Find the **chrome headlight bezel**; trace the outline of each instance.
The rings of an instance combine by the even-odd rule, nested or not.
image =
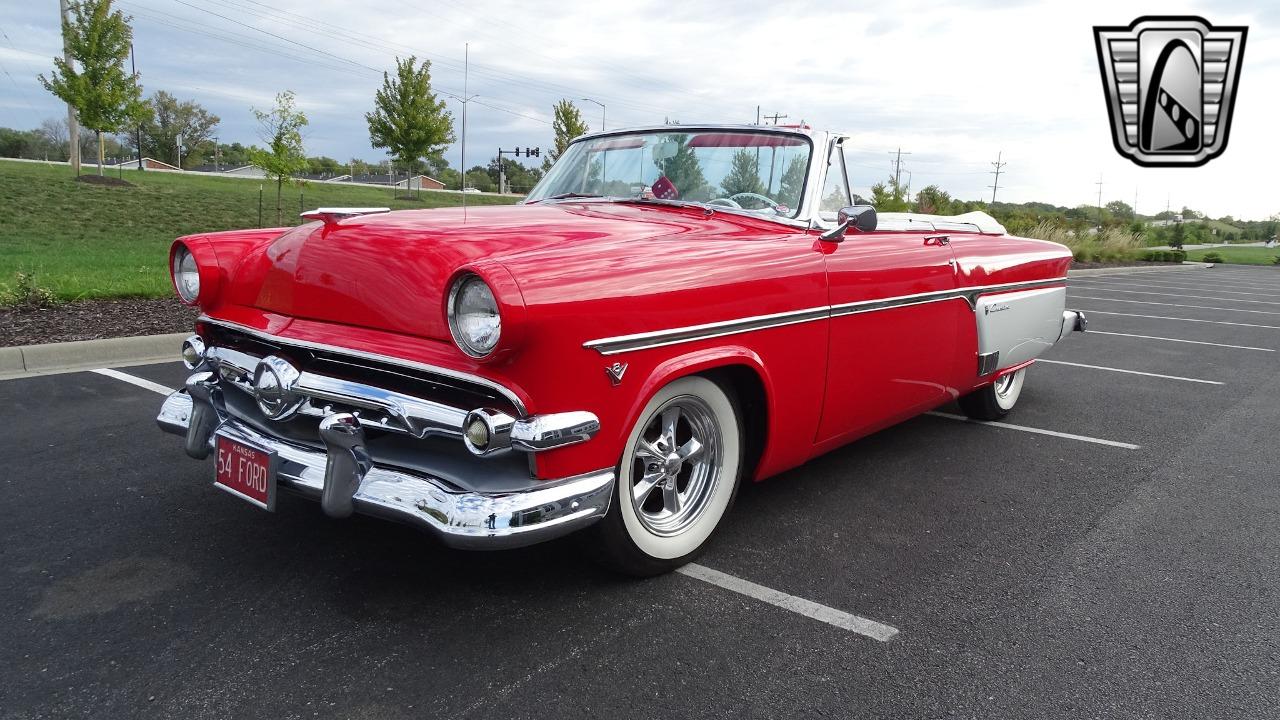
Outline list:
[[[467,273],[457,278],[451,286],[447,302],[447,320],[450,332],[456,346],[467,355],[477,359],[487,357],[496,350],[501,340],[502,332],[502,320],[501,311],[492,287],[479,276],[473,273]],[[496,327],[490,339],[477,338],[466,331],[463,327],[468,315],[484,311],[495,320]],[[460,302],[477,299],[485,306],[477,310],[467,311],[459,307]],[[483,294],[478,297],[464,297],[464,293],[473,289]]]
[[[178,245],[173,252],[171,271],[173,283],[180,300],[187,304],[195,304],[199,297],[201,288],[200,269],[193,253],[184,245]]]

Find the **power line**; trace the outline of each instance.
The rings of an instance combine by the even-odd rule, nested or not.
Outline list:
[[[999,184],[999,177],[1003,167],[1008,164],[1002,161],[1002,150],[998,154],[997,161],[992,163],[994,170],[992,171],[995,177],[993,184],[989,186],[993,191],[992,196],[992,204],[994,205],[996,201],[996,195]]]
[[[776,126],[779,120],[788,118],[788,114],[778,114],[776,113],[772,115],[764,115],[763,119],[767,121],[772,121],[772,124]]]
[[[255,16],[291,26],[306,25],[331,35],[344,36],[357,44],[382,52],[389,47],[397,47],[407,52],[424,57],[436,63],[460,72],[466,63],[458,59],[434,53],[428,53],[406,45],[387,41],[370,35],[357,32],[309,17],[282,10],[256,0],[246,0],[271,11],[266,13],[252,10],[234,0],[215,0],[221,4],[238,8]],[[472,64],[469,72],[497,80],[508,78],[515,81],[517,87],[534,85],[553,90],[557,93],[581,93],[582,89],[539,80],[507,72],[479,64]],[[621,98],[595,93],[616,105],[647,112],[669,112],[666,109],[634,103]]]

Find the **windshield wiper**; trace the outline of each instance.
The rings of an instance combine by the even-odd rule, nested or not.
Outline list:
[[[540,202],[548,200],[555,200],[581,198],[593,198],[604,197],[603,195],[591,193],[566,192],[540,199],[535,202]]]

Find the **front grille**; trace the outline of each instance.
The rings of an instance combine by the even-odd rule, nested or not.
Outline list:
[[[246,382],[230,383],[224,373],[222,398],[225,409],[232,417],[262,433],[294,444],[322,451],[326,449],[318,431],[321,417],[330,412],[355,412],[362,417],[369,452],[375,464],[425,473],[461,487],[476,490],[500,491],[525,485],[534,474],[527,454],[513,453],[480,458],[467,451],[460,438],[437,435],[417,437],[379,425],[379,413],[335,401],[311,402],[307,412],[300,412],[283,421],[269,419],[261,410]],[[198,328],[208,348],[227,348],[259,359],[272,354],[286,359],[304,372],[345,380],[400,393],[461,410],[490,407],[518,417],[520,411],[506,396],[478,383],[325,350],[297,346],[266,339],[239,330],[205,322]]]
[[[371,385],[467,410],[484,407],[500,410],[514,417],[521,417],[524,413],[506,396],[484,385],[445,375],[344,354],[340,352],[302,347],[265,339],[246,332],[210,323],[201,323],[200,332],[209,347],[224,347],[258,357],[276,355],[287,359],[302,371]]]

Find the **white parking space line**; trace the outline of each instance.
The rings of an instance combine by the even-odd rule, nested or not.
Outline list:
[[[92,369],[91,372],[116,379],[166,396],[175,391],[163,385],[132,375],[127,374],[113,369],[106,368]]]
[[[810,618],[886,643],[900,632],[894,627],[769,588],[698,564],[691,563],[677,569],[676,572]]]
[[[1224,385],[1224,382],[1161,374],[1103,366],[1045,359],[1041,358],[1035,362],[1076,367],[1151,377],[1172,380],[1213,385]]]
[[[1205,299],[1229,302],[1272,305],[1280,305],[1280,302],[1235,298],[1227,298],[1210,296],[1142,290],[1126,290],[1109,287],[1091,287],[1082,289],[1117,293],[1149,295],[1196,299]]]
[[[1280,315],[1280,311],[1271,311],[1229,308],[1160,302],[1152,301],[1145,301],[1110,298],[1091,296],[1075,295],[1074,297],[1078,299],[1088,299],[1112,302],[1117,302],[1135,304],[1142,304],[1157,305],[1165,307],[1174,307],[1194,309],[1205,309],[1219,311],[1240,312],[1244,313],[1274,315]]]
[[[1219,321],[1163,316],[1154,316],[1142,314],[1121,313],[1117,312],[1095,310],[1086,308],[1081,309],[1092,315],[1101,315],[1155,319],[1212,324],[1231,326],[1270,329],[1275,329],[1280,330],[1280,326],[1265,325],[1224,321]]]
[[[1280,283],[1275,284],[1257,283],[1244,283],[1228,278],[1216,277],[1212,279],[1197,280],[1187,279],[1138,278],[1148,283],[1187,285],[1195,287],[1208,288],[1230,288],[1247,291],[1275,291],[1280,290]],[[1116,277],[1096,278],[1073,278],[1072,281],[1093,282],[1106,282],[1110,284],[1127,284]]]
[[[1049,430],[994,421],[977,420],[971,419],[965,416],[937,411],[929,411],[927,415],[968,423],[988,426],[1085,442],[1130,450],[1141,449],[1139,445],[1111,440]]]
[[[1233,295],[1244,295],[1260,297],[1276,297],[1278,293],[1247,292],[1224,290],[1219,286],[1191,286],[1148,283],[1102,283],[1097,281],[1072,278],[1069,282],[1069,286],[1079,286],[1084,289],[1110,290],[1116,287],[1141,287],[1156,288],[1164,290],[1188,290],[1198,292],[1210,291],[1222,294]]]
[[[1128,337],[1171,342],[1211,346],[1252,351],[1276,352],[1275,349],[1201,341],[1135,334],[1115,332],[1092,330],[1088,330],[1088,335],[1103,335]]]

